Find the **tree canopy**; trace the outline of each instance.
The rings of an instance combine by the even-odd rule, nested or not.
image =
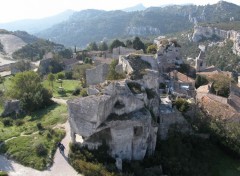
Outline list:
[[[145,50],[145,46],[143,42],[141,41],[139,37],[135,37],[135,39],[133,41],[133,48],[137,50],[141,50],[142,48],[143,52]]]
[[[217,94],[218,95],[222,96],[227,97],[229,96],[230,88],[231,79],[227,76],[222,74],[215,74],[211,79],[212,83],[213,81],[212,88],[212,92]]]
[[[41,83],[41,79],[38,74],[32,71],[29,71],[25,72],[18,73],[12,78],[11,82],[10,87],[7,93],[11,98],[19,99],[21,103],[22,108],[26,110],[27,111],[33,111],[41,108],[51,103],[51,99],[52,95],[49,91],[45,89]]]
[[[116,48],[120,46],[125,47],[125,46],[124,42],[121,41],[117,39],[113,41],[110,46],[110,49],[112,52],[113,48]]]
[[[157,52],[157,46],[154,44],[150,45],[147,47],[147,53],[152,54],[156,54]]]
[[[107,51],[108,50],[108,46],[106,42],[101,42],[98,47],[100,51]]]
[[[98,51],[98,47],[96,43],[97,42],[92,42],[89,44],[88,45],[87,49],[90,51]]]

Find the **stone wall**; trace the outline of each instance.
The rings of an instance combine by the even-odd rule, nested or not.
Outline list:
[[[105,81],[107,77],[109,69],[109,65],[107,64],[101,64],[95,67],[96,68],[88,69],[86,71],[86,79],[87,85],[95,85],[101,83]]]
[[[170,129],[171,125],[177,125],[181,126],[181,131],[184,132],[189,131],[190,129],[189,125],[185,118],[182,115],[177,109],[172,109],[174,110],[170,113],[161,113],[160,115],[159,132],[160,138],[164,140],[167,139],[168,135],[169,127]]]
[[[130,48],[128,48],[120,46],[121,47],[113,48],[112,57],[112,58],[117,59],[118,59],[120,55],[126,55],[138,53],[139,54],[143,54],[143,51],[141,50],[137,50]]]

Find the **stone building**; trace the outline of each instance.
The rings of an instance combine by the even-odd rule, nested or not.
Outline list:
[[[180,46],[178,45],[176,40],[172,39],[161,39],[158,43],[157,41],[158,48],[156,56],[160,71],[160,72],[165,73],[163,72],[168,72],[174,69],[179,68],[182,63],[183,63],[180,53]]]
[[[72,139],[75,143],[76,134],[82,135],[83,141],[83,145],[86,145],[90,148],[96,148],[104,143],[108,145],[110,149],[109,152],[112,157],[116,158],[132,160],[142,160],[146,154],[149,155],[154,152],[156,144],[158,127],[154,122],[148,106],[150,101],[147,97],[143,87],[141,88],[142,92],[137,94],[132,92],[131,87],[135,85],[140,86],[140,84],[123,81],[119,82],[112,82],[102,90],[102,95],[94,95],[83,98],[79,98],[68,101],[69,116],[69,120],[71,128]]]

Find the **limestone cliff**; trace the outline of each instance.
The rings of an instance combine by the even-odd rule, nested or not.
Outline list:
[[[229,30],[224,30],[213,27],[195,26],[194,28],[194,32],[192,37],[192,41],[194,42],[198,42],[204,39],[210,39],[215,36],[219,37],[219,38],[232,40],[234,44],[233,49],[233,53],[240,55],[240,33],[239,31]]]

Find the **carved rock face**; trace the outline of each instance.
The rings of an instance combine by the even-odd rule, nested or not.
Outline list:
[[[96,95],[76,99],[68,101],[69,119],[72,133],[79,134],[84,138],[84,144],[91,148],[96,146],[104,141],[106,142],[110,149],[110,154],[114,157],[124,159],[134,159],[139,160],[144,158],[147,153],[151,154],[155,149],[158,128],[152,125],[152,117],[148,109],[145,108],[146,105],[144,100],[146,96],[143,92],[143,97],[139,97],[131,92],[126,82],[122,81],[123,82],[113,82],[105,88],[103,95],[96,96]],[[151,101],[150,106],[154,105],[159,106]]]

